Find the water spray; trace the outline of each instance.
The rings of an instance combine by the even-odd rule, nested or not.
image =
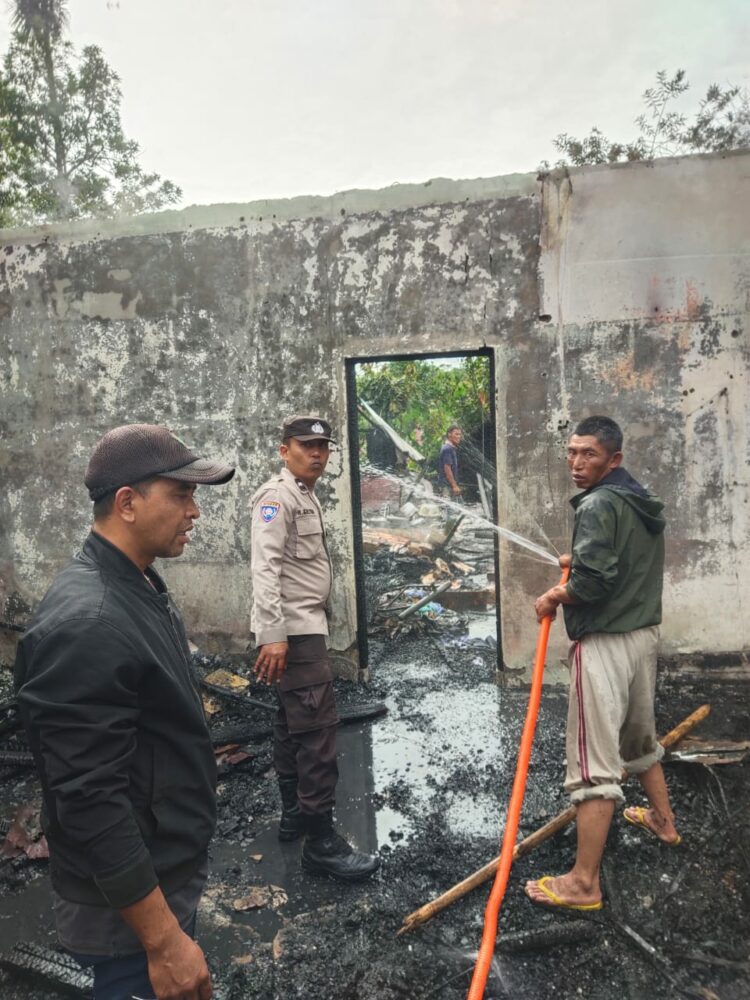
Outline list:
[[[409,503],[413,496],[417,495],[431,502],[435,502],[445,506],[464,518],[477,524],[491,529],[500,537],[532,553],[544,562],[557,566],[559,565],[557,556],[536,543],[513,531],[496,524],[491,520],[479,514],[470,511],[466,506],[443,497],[438,497],[416,484],[410,484]],[[401,486],[405,485],[402,479],[386,471],[377,470],[381,476]]]

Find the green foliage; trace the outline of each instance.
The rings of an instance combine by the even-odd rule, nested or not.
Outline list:
[[[0,227],[12,226],[20,213],[25,199],[26,189],[23,179],[33,167],[33,145],[34,137],[24,113],[25,104],[21,95],[9,82],[0,69]]]
[[[641,133],[631,142],[610,141],[596,126],[581,140],[564,133],[559,134],[552,143],[563,156],[558,166],[610,163],[626,160],[647,160],[659,156],[670,156],[690,153],[713,152],[750,146],[750,99],[737,87],[722,88],[712,84],[691,118],[675,109],[674,102],[690,88],[684,71],[680,69],[670,78],[664,70],[657,72],[656,84],[645,91],[642,97],[647,110],[634,121]]]
[[[442,367],[438,361],[418,360],[364,363],[357,368],[357,390],[359,398],[365,400],[403,437],[429,458],[437,455],[448,427],[455,422],[469,435],[478,429],[490,415],[489,361],[484,357],[467,357],[450,367]],[[424,435],[421,445],[414,437],[414,432],[420,426]],[[360,427],[365,430],[369,425],[361,419]]]
[[[15,0],[12,16],[12,26],[20,40],[25,43],[33,42],[40,47],[59,41],[69,22],[66,0]]]
[[[16,0],[13,23],[16,31],[0,74],[0,139],[4,140],[0,160],[0,224],[6,225],[144,212],[177,202],[182,195],[178,187],[155,174],[144,172],[138,163],[139,145],[125,136],[119,112],[122,98],[119,79],[97,46],[87,46],[79,53],[63,36],[68,20],[63,0]]]

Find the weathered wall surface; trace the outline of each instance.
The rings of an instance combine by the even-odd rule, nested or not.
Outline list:
[[[515,329],[520,336],[536,310],[536,265],[538,254],[538,196],[533,179],[521,178],[516,196],[467,203],[458,183],[451,186],[448,204],[389,209],[390,191],[381,195],[385,207],[349,215],[344,206],[329,205],[328,217],[293,219],[250,217],[236,226],[105,238],[72,232],[63,239],[8,242],[0,260],[3,344],[2,575],[9,603],[21,619],[85,534],[91,510],[80,484],[88,453],[102,431],[124,421],[164,421],[197,448],[238,463],[239,473],[228,487],[201,490],[204,515],[187,556],[163,567],[198,638],[212,632],[241,650],[248,640],[250,592],[247,500],[276,465],[280,421],[292,412],[323,412],[341,427],[341,443],[322,491],[329,494],[332,552],[337,566],[333,641],[338,649],[350,647],[356,632],[349,479],[346,458],[343,359],[346,354],[467,347]]]
[[[666,500],[668,523],[663,642],[666,651],[737,650],[750,646],[750,608],[747,593],[750,548],[749,421],[748,372],[750,365],[750,154],[659,160],[653,164],[578,171],[569,178],[550,178],[544,186],[541,311],[557,334],[556,376],[548,402],[550,431],[585,412],[605,411],[621,415],[626,434],[625,462]],[[529,501],[541,505],[545,485]]]
[[[249,600],[247,499],[275,466],[278,426],[289,412],[322,411],[341,427],[341,442],[324,485],[337,573],[333,640],[337,650],[352,646],[356,628],[349,471],[345,434],[344,358],[494,347],[497,365],[498,479],[502,518],[508,526],[539,539],[537,523],[564,549],[570,530],[562,446],[571,420],[599,409],[612,413],[628,428],[632,469],[666,497],[671,521],[665,648],[732,650],[748,645],[747,616],[742,614],[741,568],[748,558],[746,401],[748,296],[747,220],[749,155],[736,155],[587,170],[539,182],[530,176],[474,182],[441,182],[317,199],[170,213],[106,227],[0,235],[1,430],[0,459],[0,596],[2,620],[22,620],[88,529],[90,509],[80,482],[88,454],[99,435],[118,422],[164,421],[197,448],[238,463],[238,474],[229,486],[201,490],[203,514],[188,554],[162,566],[184,609],[194,637],[240,651],[248,642]],[[548,569],[503,546],[501,576],[505,660],[528,663],[536,635],[530,599],[551,582]]]

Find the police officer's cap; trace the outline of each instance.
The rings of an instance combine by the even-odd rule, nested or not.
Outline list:
[[[282,433],[282,441],[293,437],[300,441],[323,440],[333,442],[331,425],[323,418],[316,416],[310,416],[296,415],[284,421]]]

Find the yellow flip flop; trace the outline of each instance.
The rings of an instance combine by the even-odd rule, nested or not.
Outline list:
[[[546,884],[553,876],[547,875],[534,881],[541,891],[547,898],[550,901],[547,903],[534,899],[526,893],[531,902],[542,906],[546,906],[550,908],[557,908],[581,911],[596,911],[602,909],[603,903],[601,900],[595,903],[587,904],[579,904],[566,902],[554,893]]]
[[[647,822],[645,817],[648,811],[645,807],[639,806],[632,806],[625,809],[622,814],[626,821],[632,825],[642,828],[647,831],[650,835],[666,846],[677,846],[682,842],[682,838],[678,833],[675,839],[667,841],[662,839]],[[632,817],[628,815],[628,811],[632,813]]]

